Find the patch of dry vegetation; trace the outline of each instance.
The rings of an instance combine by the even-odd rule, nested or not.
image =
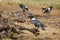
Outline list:
[[[41,34],[37,36],[34,36],[34,34],[31,33],[31,32],[25,30],[23,30],[24,33],[23,34],[17,34],[17,33],[12,32],[10,30],[11,34],[13,34],[13,37],[18,39],[17,40],[60,40],[60,10],[57,9],[53,9],[53,11],[50,14],[45,14],[41,11],[41,6],[39,5],[36,6],[36,5],[30,5],[30,4],[28,6],[29,7],[29,12],[33,13],[34,15],[40,15],[35,17],[36,17],[38,20],[41,21],[43,24],[47,25],[47,27],[45,29],[47,29],[44,31],[40,29],[39,29],[40,32],[39,33]],[[7,3],[0,3],[0,13],[2,15],[2,17],[0,17],[0,19],[1,21],[0,21],[0,26],[3,27],[5,26],[6,27],[7,26],[6,24],[8,19],[9,21],[13,21],[12,23],[16,24],[21,26],[23,26],[27,28],[32,28],[33,27],[34,28],[35,26],[29,21],[29,18],[26,17],[26,16],[24,16],[23,17],[21,16],[23,14],[23,12],[21,12],[22,10],[19,8],[18,4],[15,3],[8,3],[8,2]],[[20,15],[20,16],[15,16],[16,14],[16,13],[12,15],[11,17],[8,16],[10,14],[10,12],[19,10],[20,11],[20,13],[17,13],[18,15]],[[10,38],[10,33],[8,32],[8,34],[9,36],[8,37],[2,36],[3,34],[1,35],[2,37],[1,38],[4,40],[6,39],[6,40],[13,40]],[[25,20],[24,23],[19,22],[19,19],[24,18],[24,19],[21,20]],[[15,26],[11,24],[11,25],[8,26],[13,26],[13,28],[15,28]],[[6,20],[6,21],[2,21],[2,20]],[[1,32],[4,33],[5,31]],[[22,13],[21,15],[20,13]],[[16,28],[18,27],[19,28],[18,26]],[[18,19],[16,20],[16,19]],[[27,20],[28,20],[28,21]],[[18,21],[18,22],[17,22]],[[2,38],[3,37],[3,38]]]

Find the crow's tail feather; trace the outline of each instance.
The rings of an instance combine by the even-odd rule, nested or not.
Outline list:
[[[46,26],[42,24],[40,26],[42,30],[46,30],[45,29]]]
[[[45,28],[43,27],[40,28],[43,30],[45,30]]]

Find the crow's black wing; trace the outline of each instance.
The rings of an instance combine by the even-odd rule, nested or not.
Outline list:
[[[45,27],[44,29],[45,25],[43,25],[40,21],[36,20],[32,20],[32,22],[33,24],[38,26],[42,28],[41,29],[45,30]]]
[[[39,27],[40,23],[36,20],[32,20],[32,22],[34,25],[38,25]]]

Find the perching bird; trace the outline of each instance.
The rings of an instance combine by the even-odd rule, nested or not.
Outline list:
[[[45,30],[44,26],[45,27],[47,26],[44,25],[39,21],[35,18],[34,17],[30,17],[31,21],[35,26],[35,29],[37,26],[37,28],[41,27],[42,30]]]
[[[50,13],[53,7],[51,6],[47,8],[46,7],[42,7],[42,11],[44,11],[44,13]]]
[[[50,13],[52,9],[52,6],[51,6],[47,8],[44,13]]]
[[[21,9],[22,7],[23,12],[28,11],[28,7],[26,5],[20,4],[19,5]]]

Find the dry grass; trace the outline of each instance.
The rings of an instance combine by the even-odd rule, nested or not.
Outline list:
[[[60,10],[56,9],[52,9],[54,10],[49,14],[44,14],[41,10],[40,6],[38,5],[36,6],[35,4],[34,6],[29,4],[28,6],[29,8],[29,12],[33,13],[34,15],[38,15],[40,16],[36,18],[44,24],[47,25],[46,30],[44,31],[40,29],[39,28],[40,32],[40,35],[35,37],[33,34],[27,31],[24,31],[29,34],[25,34],[21,36],[23,37],[18,39],[21,40],[21,39],[24,40],[60,40]],[[3,10],[9,12],[16,10],[20,10],[19,6],[17,6],[19,5],[15,3],[11,4],[3,3],[4,4],[0,4],[0,10]],[[34,25],[28,22],[26,22],[22,24],[19,25],[28,26],[29,29],[31,27],[29,26],[34,27]],[[7,7],[8,7],[8,8],[7,9]],[[50,15],[50,16],[49,17],[49,15]],[[28,19],[27,18],[27,20],[28,20]],[[30,24],[27,24],[28,23]]]
[[[58,8],[60,9],[60,0],[2,0],[2,2],[8,3],[6,2],[14,3],[12,2],[17,3],[21,3],[29,5],[32,4],[33,5],[37,5],[44,6],[42,5],[48,6],[52,5],[53,7]]]

